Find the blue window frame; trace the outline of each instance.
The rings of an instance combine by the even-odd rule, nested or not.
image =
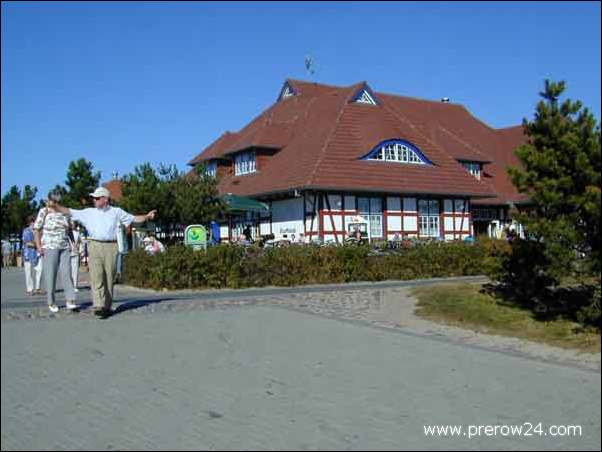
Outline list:
[[[392,162],[408,164],[427,165],[432,165],[432,162],[414,145],[404,140],[395,139],[393,140],[387,140],[380,143],[366,155],[361,159],[366,160],[371,160],[387,162]]]

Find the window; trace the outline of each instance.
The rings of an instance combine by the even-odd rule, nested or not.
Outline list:
[[[481,176],[481,164],[476,162],[463,162],[462,164],[467,171],[479,180],[480,180]]]
[[[479,208],[471,210],[471,213],[474,220],[483,220],[487,221],[491,220],[495,218],[495,214],[494,210],[485,208]]]
[[[430,164],[430,161],[416,148],[412,145],[398,140],[390,140],[380,144],[367,155],[364,159],[381,161],[423,165],[426,164]]]
[[[283,87],[280,93],[279,98],[278,100],[281,101],[293,96],[297,94],[294,88],[287,82]]]
[[[209,161],[208,163],[207,161],[205,168],[205,172],[208,176],[215,177],[216,177],[217,173],[217,162],[213,161]]]
[[[282,99],[285,99],[294,95],[294,93],[290,87],[290,86],[287,85],[284,90],[282,94]]]
[[[360,95],[359,95],[355,101],[356,103],[360,103],[372,105],[377,105],[376,101],[373,98],[368,92],[367,90],[363,90]]]
[[[361,216],[365,218],[368,221],[370,230],[370,238],[383,238],[382,205],[382,199],[378,198],[358,197],[358,210]]]
[[[440,220],[439,211],[439,200],[419,200],[418,206],[419,204],[420,236],[429,237],[440,237],[439,218]]]
[[[245,151],[247,152],[242,152],[236,155],[234,159],[235,165],[235,175],[242,175],[256,172],[256,160],[254,151]]]

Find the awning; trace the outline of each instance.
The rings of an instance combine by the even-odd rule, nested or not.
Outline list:
[[[224,196],[223,195],[223,199],[231,211],[235,211],[244,212],[248,211],[252,212],[269,213],[270,209],[268,205],[251,198],[243,197],[229,194]]]

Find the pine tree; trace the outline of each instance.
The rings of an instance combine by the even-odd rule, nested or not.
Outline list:
[[[534,121],[523,120],[524,133],[529,137],[528,143],[515,150],[524,168],[508,170],[513,182],[519,191],[529,195],[533,206],[518,218],[524,225],[531,237],[542,243],[545,256],[549,264],[546,273],[557,282],[575,271],[586,271],[599,277],[600,269],[601,154],[600,141],[600,126],[587,108],[582,109],[581,101],[574,102],[569,99],[560,104],[559,99],[565,88],[564,80],[557,83],[545,80],[545,91],[539,94],[543,98],[537,105]]]
[[[93,172],[93,164],[84,158],[79,159],[69,163],[66,181],[67,192],[64,204],[69,207],[76,208],[82,208],[87,202],[90,193],[92,193],[98,185],[100,180],[100,172]]]

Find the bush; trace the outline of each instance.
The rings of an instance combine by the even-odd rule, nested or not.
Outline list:
[[[411,279],[450,276],[473,275],[482,273],[484,250],[481,246],[455,242],[448,243],[434,242],[411,248],[389,251],[384,254],[374,254],[369,245],[355,246],[320,246],[314,245],[277,248],[242,247],[233,245],[223,245],[196,252],[182,245],[170,247],[166,252],[151,256],[140,250],[130,253],[126,258],[124,268],[124,281],[131,285],[156,289],[166,289],[278,286],[361,281],[379,281],[391,279]]]
[[[537,318],[544,320],[563,318],[579,322],[583,325],[600,328],[600,278],[588,276],[576,271],[574,266],[567,265],[560,273],[558,262],[554,262],[547,251],[545,243],[532,240],[517,239],[510,243],[497,240],[484,239],[480,242],[484,255],[484,271],[493,280],[499,282],[492,290],[509,302],[531,310]]]

